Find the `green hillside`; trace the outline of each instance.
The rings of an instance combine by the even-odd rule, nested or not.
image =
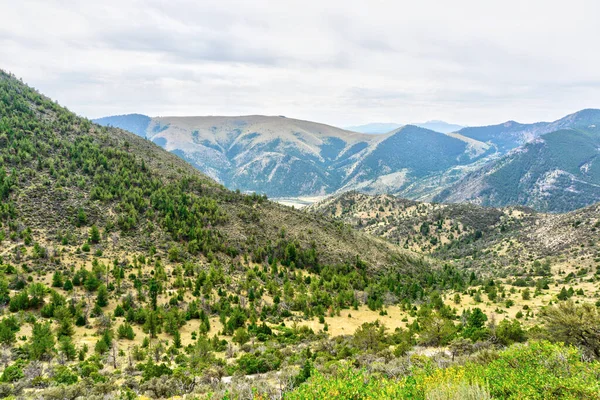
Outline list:
[[[600,201],[600,166],[598,160],[600,140],[599,130],[592,124],[589,128],[577,130],[569,129],[558,130],[544,135],[483,168],[468,175],[459,182],[436,197],[434,201],[451,202],[467,201],[486,206],[495,206],[518,205],[528,206],[540,211],[563,212],[577,209]]]

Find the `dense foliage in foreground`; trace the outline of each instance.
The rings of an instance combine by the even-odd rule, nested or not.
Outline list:
[[[581,362],[581,352],[574,348],[547,342],[534,342],[524,345],[515,345],[499,353],[492,352],[482,353],[475,359],[464,364],[443,369],[435,366],[433,359],[415,356],[411,358],[410,373],[397,379],[391,379],[375,373],[371,374],[364,370],[354,370],[350,368],[341,368],[331,376],[317,373],[306,383],[285,396],[285,400],[320,399],[483,399],[490,398],[513,399],[600,399],[600,364]]]

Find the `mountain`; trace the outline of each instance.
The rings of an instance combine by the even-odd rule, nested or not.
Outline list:
[[[403,126],[384,135],[371,135],[352,132],[322,124],[277,116],[242,116],[238,117],[154,117],[141,135],[181,157],[228,188],[251,192],[265,193],[272,197],[289,197],[322,195],[355,188],[365,190],[399,192],[409,188],[420,196],[432,196],[441,190],[429,182],[423,187],[419,185],[420,181],[448,172],[448,168],[461,167],[447,174],[449,182],[454,182],[461,173],[461,168],[489,154],[490,146],[460,135],[450,136],[409,125]],[[117,118],[109,117],[103,120],[122,128],[133,125],[139,120],[134,115],[129,122],[126,116]]]
[[[369,136],[341,130],[332,126],[282,117],[254,116],[236,117],[166,117],[154,118],[147,131],[147,138],[171,151],[231,189],[239,189],[243,191],[265,193],[273,197],[323,194],[336,190],[344,177],[344,172],[339,167],[353,163],[354,158],[368,147],[373,138]]]
[[[128,114],[124,115],[120,115],[101,118],[92,121],[102,126],[113,127],[118,127],[142,137],[146,137],[146,131],[151,121],[151,118],[145,115],[139,114]]]
[[[597,143],[596,126],[600,126],[600,110],[586,109],[555,121],[523,124],[512,121],[497,125],[465,128],[445,134],[412,125],[405,125],[384,134],[374,135],[353,132],[318,123],[277,116],[201,117],[162,117],[147,119],[137,115],[110,117],[102,121],[123,128],[129,127],[141,135],[182,158],[226,187],[247,192],[264,193],[272,197],[322,196],[356,189],[368,193],[388,193],[419,201],[466,202],[492,206],[521,205],[544,211],[561,212],[588,205],[600,199],[594,161]]]
[[[392,123],[369,123],[369,124],[347,127],[346,129],[351,131],[369,134],[380,134],[387,133],[402,126],[402,124]],[[456,132],[463,128],[462,126],[454,124],[450,124],[443,121],[436,120],[432,120],[421,123],[412,123],[411,125],[420,127],[442,133],[447,133]]]
[[[585,109],[562,118],[553,122],[540,122],[528,124],[524,124],[513,121],[508,121],[502,124],[478,127],[467,127],[457,131],[461,135],[467,137],[496,146],[501,153],[505,153],[530,141],[542,135],[562,129],[569,128],[575,129],[580,128],[586,129],[589,125],[598,124],[600,121],[600,110],[590,109]]]
[[[542,135],[478,170],[467,174],[463,179],[441,192],[433,200],[443,202],[469,202],[486,206],[525,205],[541,211],[564,212],[587,206],[600,200],[600,124],[600,110],[585,110],[552,125],[552,130],[565,126],[576,126],[576,129],[561,129]]]
[[[463,128],[461,125],[453,124],[438,120],[432,120],[427,122],[417,123],[412,123],[412,124],[420,127],[438,132],[445,133],[449,133],[456,132]]]
[[[414,186],[422,187],[420,183],[431,177],[436,179],[447,171],[456,167],[470,164],[488,154],[489,147],[481,143],[475,144],[458,137],[454,137],[411,125],[407,125],[380,137],[380,141],[370,148],[353,167],[340,191],[351,190],[359,190],[378,193],[387,192],[404,193],[414,190]],[[430,191],[435,191],[436,187],[430,187]]]
[[[403,124],[393,123],[369,123],[369,124],[354,126],[347,127],[344,129],[351,131],[360,133],[371,134],[384,134],[390,132],[403,126]]]

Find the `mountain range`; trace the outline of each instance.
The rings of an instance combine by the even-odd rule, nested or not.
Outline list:
[[[468,202],[488,206],[523,205],[529,206],[541,211],[564,212],[587,206],[600,200],[600,162],[597,158],[600,154],[600,110],[587,109],[568,116],[558,121],[548,124],[541,123],[528,125],[511,124],[509,134],[500,135],[497,125],[488,129],[470,130],[462,133],[481,140],[496,140],[499,147],[510,146],[528,140],[523,146],[516,147],[501,158],[469,174],[434,197],[433,201],[446,202]]]
[[[490,145],[458,135],[448,135],[411,125],[403,126],[383,135],[370,135],[353,132],[322,124],[277,116],[203,117],[158,117],[149,119],[135,114],[94,120],[99,124],[129,129],[178,155],[214,179],[230,188],[244,191],[265,193],[273,197],[320,195],[352,189],[399,192],[409,196],[413,193],[426,192],[413,196],[430,195],[438,191],[437,186],[425,187],[420,181],[426,182],[428,178],[448,175],[447,181],[453,182],[457,174],[448,170],[457,167],[461,169],[495,151]]]
[[[600,193],[594,165],[597,131],[596,126],[600,126],[600,110],[586,109],[555,121],[524,124],[512,121],[490,126],[461,128],[457,132],[443,133],[413,125],[401,126],[387,133],[375,135],[354,132],[323,124],[278,116],[198,117],[149,117],[137,114],[108,117],[96,120],[99,124],[127,129],[176,154],[228,188],[249,192],[264,193],[272,197],[322,196],[356,189],[368,193],[388,193],[419,201],[464,202],[495,206],[518,205],[530,206],[542,211],[568,211],[600,200]],[[562,157],[562,148],[571,149]]]

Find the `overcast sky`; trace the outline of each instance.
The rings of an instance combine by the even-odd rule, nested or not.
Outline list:
[[[583,108],[600,108],[600,1],[511,0],[369,1],[286,0],[208,1],[197,0],[139,1],[0,0],[0,66],[79,114],[90,118],[136,112],[152,115],[229,115],[252,114],[283,115],[344,126],[369,122],[419,122],[435,118],[466,125],[491,124],[513,119],[524,122],[554,119]]]

